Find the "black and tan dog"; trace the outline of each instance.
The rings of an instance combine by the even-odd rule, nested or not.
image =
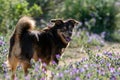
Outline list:
[[[16,68],[18,64],[18,63],[22,64],[25,74],[27,74],[27,69],[30,68],[30,61],[32,57],[35,61],[38,61],[40,58],[42,63],[46,63],[47,65],[53,60],[58,64],[59,61],[58,60],[56,57],[56,55],[61,55],[63,53],[63,49],[66,48],[71,39],[72,33],[74,27],[78,22],[72,19],[70,19],[65,21],[58,19],[54,19],[50,21],[54,23],[56,23],[50,28],[46,28],[40,31],[34,29],[35,25],[35,21],[32,18],[28,17],[25,16],[20,19],[17,24],[14,32],[10,39],[10,45],[8,58],[8,62],[12,71],[12,77],[14,78]]]

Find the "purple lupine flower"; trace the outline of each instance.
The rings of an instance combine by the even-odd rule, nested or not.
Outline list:
[[[102,65],[105,61],[105,59],[101,59],[100,62]]]
[[[70,75],[73,76],[75,74],[72,72],[70,72]]]
[[[10,80],[11,78],[11,76],[7,73],[4,74],[5,80]]]
[[[58,75],[58,77],[62,78],[63,77],[63,73],[61,71]]]
[[[42,66],[46,67],[47,66],[46,63],[43,63]]]
[[[89,64],[90,67],[97,67],[97,65],[95,64]]]
[[[101,72],[101,71],[98,67],[97,69],[97,73],[100,74]]]
[[[79,73],[79,69],[75,68],[73,70],[74,73]]]
[[[98,78],[94,78],[94,80],[100,80]]]
[[[7,66],[7,64],[3,63],[1,66],[4,68],[8,67]]]
[[[16,76],[14,80],[19,80]]]
[[[86,70],[84,68],[80,68],[79,70],[80,72],[84,72]]]
[[[30,75],[26,75],[28,76],[25,76],[25,80],[30,80]]]
[[[56,70],[60,70],[61,68],[60,64],[59,66],[56,67]]]
[[[35,64],[35,70],[34,68],[35,72],[38,72],[40,67],[40,64],[38,63]]]
[[[64,73],[69,73],[71,71],[69,70],[64,70]]]
[[[51,75],[54,76],[56,74],[53,72],[51,72]]]
[[[89,59],[85,57],[84,56],[81,60],[81,62],[83,62]]]
[[[80,29],[77,33],[76,31],[76,35],[75,33],[76,37],[80,37],[81,33]]]
[[[56,57],[58,59],[60,59],[60,54],[57,54]]]
[[[106,33],[107,32],[102,32],[101,35],[101,36],[104,40]]]
[[[79,73],[79,69],[75,68],[71,70],[70,74],[71,76],[75,74]]]
[[[0,40],[0,46],[4,45],[6,43],[4,41]]]
[[[103,53],[105,55],[112,56],[112,53],[107,51]]]
[[[116,1],[115,4],[115,5],[119,7],[120,5],[120,1]]]
[[[111,75],[110,80],[117,80],[115,76],[113,75]]]
[[[43,76],[40,80],[46,80]]]
[[[96,46],[96,47],[98,50],[99,52],[101,49],[101,47],[100,46]]]
[[[58,64],[54,61],[52,61],[52,64],[54,65]]]
[[[104,75],[105,75],[105,71],[102,67],[101,69],[101,73],[99,74]]]
[[[105,71],[104,68],[98,67],[97,68],[97,73],[101,75],[105,75]]]
[[[114,57],[113,56],[113,53],[111,52],[104,52],[103,54],[109,57],[110,58]]]
[[[109,69],[111,73],[115,72],[115,68],[114,67],[110,67]]]
[[[23,67],[19,65],[17,68],[19,70],[23,69],[21,68]]]
[[[8,51],[8,49],[5,49],[1,52],[4,54],[6,54]]]
[[[87,71],[88,69],[88,64],[85,64],[84,67]]]
[[[80,80],[80,78],[78,77],[76,77],[75,80]]]
[[[6,73],[8,72],[8,65],[5,63],[2,64],[2,66],[5,74]]]
[[[45,68],[42,68],[42,73],[47,73],[47,72]]]
[[[72,69],[73,67],[72,63],[71,65],[70,63],[69,68]]]
[[[97,56],[95,57],[101,57],[103,55],[99,53],[95,55]]]
[[[86,74],[86,76],[89,80],[92,75],[91,73],[90,73]]]
[[[106,66],[109,68],[111,65],[111,63],[106,63]]]
[[[40,62],[41,62],[41,59],[37,60]]]

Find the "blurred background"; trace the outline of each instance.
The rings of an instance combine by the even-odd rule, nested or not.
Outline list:
[[[73,40],[74,40],[71,44],[73,45],[70,47],[77,47],[84,44],[94,45],[104,45],[106,41],[109,42],[120,42],[120,0],[0,0],[0,35],[1,45],[2,43],[2,39],[4,39],[4,37],[10,36],[14,29],[17,22],[19,18],[25,15],[33,17],[37,22],[37,26],[38,28],[42,28],[46,26],[50,21],[50,19],[58,18],[65,19],[72,18],[77,20],[81,23],[76,27],[75,32],[75,36],[73,36]]]

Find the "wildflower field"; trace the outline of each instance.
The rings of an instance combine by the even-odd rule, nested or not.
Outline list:
[[[76,44],[76,39],[73,35],[73,39],[70,45],[66,50],[63,55],[61,59],[58,54],[56,57],[60,60],[60,61],[59,65],[55,65],[57,64],[53,61],[53,65],[49,66],[47,66],[48,70],[50,71],[48,75],[52,76],[52,80],[119,80],[120,78],[120,44],[118,43],[110,43],[108,44],[107,42],[101,43],[98,45],[91,46],[89,39],[90,37],[94,37],[93,36],[89,36],[88,40],[85,42],[88,42],[80,45],[82,46],[78,47],[72,44]],[[15,80],[50,80],[45,77],[47,76],[45,71],[40,68],[41,64],[41,63],[40,59],[38,62],[34,62],[34,60],[31,60],[32,66],[33,67],[29,69],[29,74],[26,76],[24,76],[21,66],[18,66],[16,74],[17,78],[16,76]],[[5,60],[6,62],[6,58],[8,53],[8,38],[6,37],[1,36],[0,39],[0,80],[10,80],[11,78],[10,76],[11,74],[7,67],[4,63]],[[100,43],[99,38],[96,37],[96,41],[97,39]],[[45,63],[44,66],[46,66]],[[94,39],[93,41],[95,41]],[[90,45],[87,45],[88,44]]]

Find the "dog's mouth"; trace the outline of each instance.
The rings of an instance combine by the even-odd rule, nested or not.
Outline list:
[[[71,41],[71,37],[67,36],[66,37],[63,33],[62,35],[67,42],[70,42]]]
[[[57,32],[61,39],[64,44],[66,45],[71,41],[71,37],[70,37],[66,35],[62,32],[59,30],[57,30]]]

